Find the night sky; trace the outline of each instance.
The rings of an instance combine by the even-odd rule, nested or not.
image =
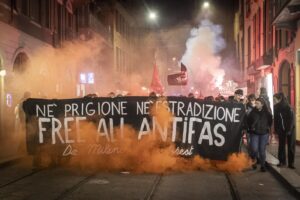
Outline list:
[[[159,17],[158,24],[157,28],[162,29],[170,29],[186,24],[196,27],[198,26],[202,18],[199,18],[199,13],[201,13],[201,7],[205,0],[144,0],[147,7],[156,11]],[[221,55],[224,60],[234,58],[235,56],[234,28],[234,18],[235,6],[236,0],[207,0],[210,4],[211,15],[209,15],[209,20],[216,24],[222,25],[223,29],[223,37],[227,44],[225,49],[220,52]],[[235,66],[234,62],[232,66]]]
[[[164,28],[165,27],[172,26],[177,24],[189,22],[192,23],[196,23],[195,20],[196,17],[204,0],[148,0],[144,0],[146,4],[149,8],[157,11],[159,18],[160,27]],[[213,14],[210,18],[216,23],[224,24],[222,23],[228,24],[233,22],[234,10],[234,0],[208,0],[211,5],[211,9],[213,9]]]
[[[199,19],[197,17],[201,10],[201,6],[205,0],[143,0],[146,6],[154,10],[158,13],[159,18],[158,23],[158,28],[166,29],[171,28],[175,26],[188,23],[196,27],[199,23]],[[234,47],[233,29],[234,17],[234,4],[235,0],[207,0],[210,4],[210,9],[212,13],[209,19],[216,24],[219,24],[223,26],[223,35],[225,39],[229,44],[227,50],[231,51]]]
[[[157,12],[159,17],[159,23],[160,27],[164,28],[166,27],[175,25],[179,23],[183,23],[187,21],[192,21],[192,20],[195,15],[195,0],[145,0],[146,4],[150,7],[149,8]]]

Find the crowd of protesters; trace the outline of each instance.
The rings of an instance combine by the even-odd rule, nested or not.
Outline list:
[[[254,94],[248,95],[246,105],[246,129],[247,143],[250,155],[253,160],[253,169],[257,169],[257,164],[260,163],[261,167],[261,171],[266,171],[265,165],[266,155],[266,147],[268,143],[270,135],[274,132],[278,138],[278,156],[279,162],[278,167],[282,167],[288,165],[289,168],[294,169],[295,147],[296,141],[295,124],[294,113],[285,96],[283,93],[278,93],[274,94],[273,98],[274,106],[274,116],[272,113],[270,102],[265,88],[260,88],[260,94],[257,99]],[[288,162],[286,162],[286,144],[288,151]],[[274,129],[271,128],[273,124]]]
[[[295,116],[293,110],[289,104],[286,97],[283,93],[277,93],[273,95],[274,109],[274,115],[272,115],[272,111],[270,101],[268,97],[266,88],[261,87],[259,96],[255,96],[255,94],[250,94],[243,100],[243,90],[239,89],[235,91],[234,96],[229,96],[226,100],[222,95],[215,98],[212,96],[208,96],[203,99],[206,101],[214,101],[221,102],[225,101],[235,103],[241,103],[245,104],[246,116],[243,124],[246,140],[245,144],[248,150],[249,154],[253,161],[252,169],[256,169],[258,164],[260,164],[260,170],[265,173],[266,169],[266,147],[269,143],[269,139],[274,131],[278,138],[278,156],[279,162],[278,167],[283,167],[287,165],[290,169],[295,169],[294,163],[296,142],[295,123]],[[189,93],[188,97],[193,97],[193,95]],[[287,159],[286,156],[286,145],[287,147]]]
[[[273,132],[278,136],[278,156],[279,162],[278,167],[282,167],[288,164],[288,168],[295,169],[294,165],[296,141],[295,124],[295,116],[293,110],[289,104],[286,97],[283,93],[277,93],[273,95],[274,109],[273,107],[274,115],[272,115],[272,111],[266,88],[260,88],[260,92],[259,96],[252,94],[250,94],[244,98],[243,90],[239,89],[235,91],[233,96],[229,96],[227,99],[223,96],[220,95],[215,98],[212,96],[208,96],[201,99],[210,102],[216,101],[217,102],[223,102],[240,103],[244,104],[246,113],[244,122],[243,123],[243,130],[246,140],[245,145],[253,162],[252,169],[256,169],[258,164],[260,164],[260,170],[265,173],[266,169],[266,147],[269,143],[269,139]],[[110,92],[107,96],[112,98],[125,96],[120,94],[115,94],[114,92]],[[155,98],[159,96],[154,91],[149,94],[149,98]],[[88,94],[83,98],[93,98],[99,96],[96,94]],[[193,93],[188,93],[187,98],[196,98]],[[287,146],[287,153],[288,155],[286,159],[286,144]],[[28,98],[28,94],[24,97]],[[130,94],[125,95],[130,97]]]
[[[227,99],[223,96],[220,95],[216,97],[208,96],[201,99],[210,102],[216,101],[217,102],[223,102],[242,103],[245,105],[246,115],[243,125],[244,129],[244,133],[246,140],[245,144],[249,153],[249,155],[253,161],[252,169],[256,169],[258,164],[260,164],[260,170],[265,173],[266,169],[266,147],[269,143],[269,140],[273,134],[277,135],[279,145],[278,146],[278,156],[279,162],[278,167],[282,167],[288,165],[288,168],[295,169],[294,164],[296,140],[295,125],[295,115],[284,94],[282,93],[276,93],[273,97],[274,106],[273,108],[274,114],[273,116],[270,102],[266,88],[262,87],[258,96],[254,94],[250,94],[244,98],[243,90],[239,89],[236,90],[233,96],[229,96]],[[157,97],[156,92],[152,92],[148,95],[151,97]],[[196,98],[193,93],[189,93],[186,97],[192,98]],[[111,97],[116,97],[117,95],[108,94]],[[287,146],[287,153],[288,155],[286,159],[286,144]]]

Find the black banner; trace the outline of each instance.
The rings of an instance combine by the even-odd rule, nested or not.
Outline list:
[[[137,140],[141,140],[155,130],[163,142],[172,142],[176,144],[176,154],[189,157],[195,155],[200,155],[201,157],[216,160],[226,160],[229,154],[239,151],[242,131],[242,124],[245,114],[244,105],[240,104],[225,102],[208,102],[191,98],[183,97],[167,97],[164,99],[150,99],[150,97],[124,97],[110,98],[99,97],[93,98],[63,99],[64,100],[28,99],[22,104],[26,115],[26,125],[27,147],[29,154],[35,154],[38,146],[46,143],[55,147],[61,145],[66,147],[70,144],[87,142],[80,139],[80,124],[87,121],[95,124],[96,130],[95,138],[94,142],[97,143],[97,138],[100,137],[110,143],[114,143],[114,128],[118,127],[121,131],[125,124],[133,127],[136,131],[136,136]],[[165,124],[159,124],[155,115],[150,115],[151,109],[156,109],[161,107],[173,114],[171,120]],[[69,133],[76,130],[75,136]]]

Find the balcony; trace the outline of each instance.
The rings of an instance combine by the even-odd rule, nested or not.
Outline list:
[[[278,1],[274,1],[275,11],[275,16],[278,16],[285,8],[292,0],[276,0]]]
[[[242,30],[243,30],[244,26],[244,20],[243,13],[239,15],[239,29]]]
[[[103,23],[92,14],[89,14],[89,21],[88,26],[80,26],[79,29],[79,35],[85,36],[83,37],[86,39],[90,39],[88,38],[92,37],[93,33],[99,34],[107,43],[111,44],[112,40],[112,39],[111,35],[107,27],[104,26]]]
[[[280,4],[276,5],[276,16],[273,21],[273,23],[276,27],[280,29],[281,28],[295,30],[297,27],[297,20],[300,19],[300,1],[298,0],[283,0],[285,1],[280,1]]]
[[[272,66],[273,60],[273,49],[270,49],[270,50],[264,53],[263,56],[261,56],[257,61],[256,59],[255,66],[256,66],[255,69],[257,70],[261,70],[270,66],[271,64]]]

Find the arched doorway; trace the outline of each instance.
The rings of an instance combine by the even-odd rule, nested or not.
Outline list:
[[[291,73],[290,64],[286,61],[285,61],[281,64],[279,74],[279,92],[283,92],[287,98],[288,102],[291,103],[291,82],[290,71]]]
[[[14,136],[24,136],[24,129],[21,127],[19,111],[18,111],[21,100],[25,92],[26,91],[31,90],[27,86],[26,80],[28,79],[23,78],[26,76],[24,72],[25,72],[29,64],[29,56],[23,51],[17,51],[13,61],[13,66],[12,70],[13,72],[8,75],[5,80],[5,108],[4,107],[5,116],[3,128],[11,135],[7,135],[8,138],[13,139]],[[18,138],[20,137],[15,137]]]
[[[19,73],[21,73],[25,71],[26,69],[27,64],[28,66],[29,59],[25,52],[21,52],[16,56],[13,66],[13,71]]]

